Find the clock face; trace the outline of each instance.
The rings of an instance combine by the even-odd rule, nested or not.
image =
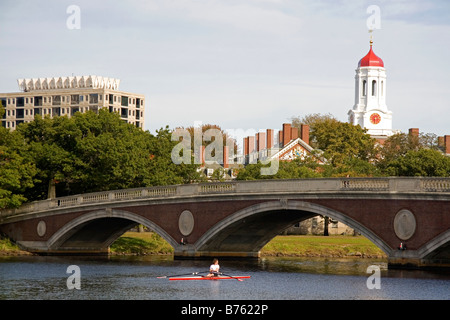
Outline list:
[[[376,125],[376,124],[380,123],[381,119],[381,116],[377,113],[372,113],[370,117],[370,121],[371,123]]]

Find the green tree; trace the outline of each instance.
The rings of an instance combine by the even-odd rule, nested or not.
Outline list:
[[[362,129],[359,125],[355,126],[349,123],[340,122],[332,119],[315,124],[314,135],[317,142],[317,147],[324,151],[323,157],[335,167],[342,166],[349,163],[355,158],[363,161],[370,162],[374,160],[377,154],[376,140],[366,133],[367,129]]]
[[[389,163],[395,160],[399,157],[404,156],[408,151],[413,150],[419,150],[419,139],[407,134],[403,133],[398,133],[389,137],[384,141],[383,146],[380,150],[379,157],[377,162],[377,166],[383,170],[389,165]]]
[[[71,184],[80,180],[80,176],[84,175],[85,168],[81,162],[72,151],[76,143],[77,136],[81,135],[73,124],[73,120],[66,117],[57,117],[53,119],[47,117],[43,118],[39,115],[36,115],[34,121],[17,126],[16,132],[22,135],[24,140],[28,146],[29,153],[37,169],[34,187],[27,190],[26,197],[32,200],[39,200],[55,196],[54,185],[57,184],[60,188],[63,187],[69,189]]]
[[[338,121],[334,116],[329,113],[326,114],[315,113],[309,114],[303,117],[296,116],[291,117],[292,127],[296,127],[300,130],[302,124],[308,125],[310,130],[310,145],[314,148],[318,148],[318,145],[315,133],[316,127],[323,123]]]
[[[388,164],[386,170],[387,173],[393,176],[417,176],[440,177],[450,177],[450,158],[444,155],[439,150],[427,149],[423,149],[417,150],[410,150],[403,156],[399,157]]]
[[[409,151],[418,151],[425,148],[426,149],[439,150],[436,135],[428,133],[429,134],[420,133],[419,136],[405,133],[397,133],[387,138],[380,149],[380,150],[377,162],[377,167],[382,171],[388,174],[392,174],[392,163],[405,156]]]
[[[43,199],[48,196],[59,196],[108,190],[185,183],[196,180],[198,176],[196,165],[175,165],[171,160],[171,151],[176,143],[171,140],[171,133],[168,128],[159,130],[155,136],[121,120],[119,116],[106,110],[99,110],[98,114],[92,111],[85,113],[77,113],[71,118],[64,117],[44,118],[37,115],[34,121],[19,126],[16,131],[20,133],[29,147],[30,154],[38,170],[35,187],[27,191],[28,198],[34,200]],[[52,186],[56,187],[52,195]]]
[[[166,125],[166,128],[158,130],[156,136],[152,136],[150,140],[150,164],[148,168],[149,171],[146,179],[144,180],[146,185],[159,185],[182,184],[194,182],[201,180],[200,174],[198,171],[199,165],[194,164],[193,155],[192,155],[190,164],[174,164],[171,157],[172,148],[179,142],[171,140],[172,136],[172,132]]]
[[[27,188],[30,188],[34,186],[34,177],[37,171],[31,160],[27,155],[27,147],[18,134],[0,126],[0,209],[13,207],[17,207],[27,200],[24,194]]]

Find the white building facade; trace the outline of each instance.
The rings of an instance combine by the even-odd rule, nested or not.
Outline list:
[[[71,117],[77,112],[97,111],[102,108],[106,108],[111,112],[117,112],[123,120],[143,129],[144,123],[144,115],[145,99],[144,95],[119,91],[120,80],[111,78],[96,76],[75,76],[71,77],[37,78],[31,79],[18,79],[18,84],[21,92],[9,93],[0,93],[0,101],[5,110],[1,123],[2,126],[13,130],[22,123],[33,121],[35,115],[39,114],[44,117],[65,116]]]
[[[384,67],[384,63],[382,59],[375,55],[372,48],[373,44],[371,40],[369,53],[359,61],[355,77],[355,103],[352,109],[348,113],[348,121],[354,125],[359,125],[363,128],[367,129],[369,134],[374,137],[382,139],[388,137],[396,132],[392,129],[392,112],[387,108],[386,101],[386,71]]]

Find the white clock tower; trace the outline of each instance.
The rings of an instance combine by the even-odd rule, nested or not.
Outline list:
[[[386,72],[382,59],[375,55],[372,49],[373,41],[371,40],[369,53],[359,61],[355,77],[355,103],[352,110],[348,111],[349,122],[355,125],[359,125],[363,128],[368,129],[367,133],[374,137],[381,139],[386,138],[395,133],[392,129],[392,112],[387,109],[386,102]]]

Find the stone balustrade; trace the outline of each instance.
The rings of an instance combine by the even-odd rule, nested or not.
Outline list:
[[[293,194],[343,193],[354,192],[370,192],[374,191],[378,193],[420,193],[433,194],[450,193],[450,178],[404,178],[391,177],[387,178],[334,178],[312,179],[274,180],[239,181],[180,185],[151,187],[108,191],[77,195],[33,202],[25,204],[18,208],[0,210],[0,221],[9,216],[54,209],[55,208],[69,208],[85,204],[106,203],[116,201],[128,201],[157,198],[174,197],[198,197],[210,195],[231,194],[261,194],[271,195],[282,194],[286,195]]]

